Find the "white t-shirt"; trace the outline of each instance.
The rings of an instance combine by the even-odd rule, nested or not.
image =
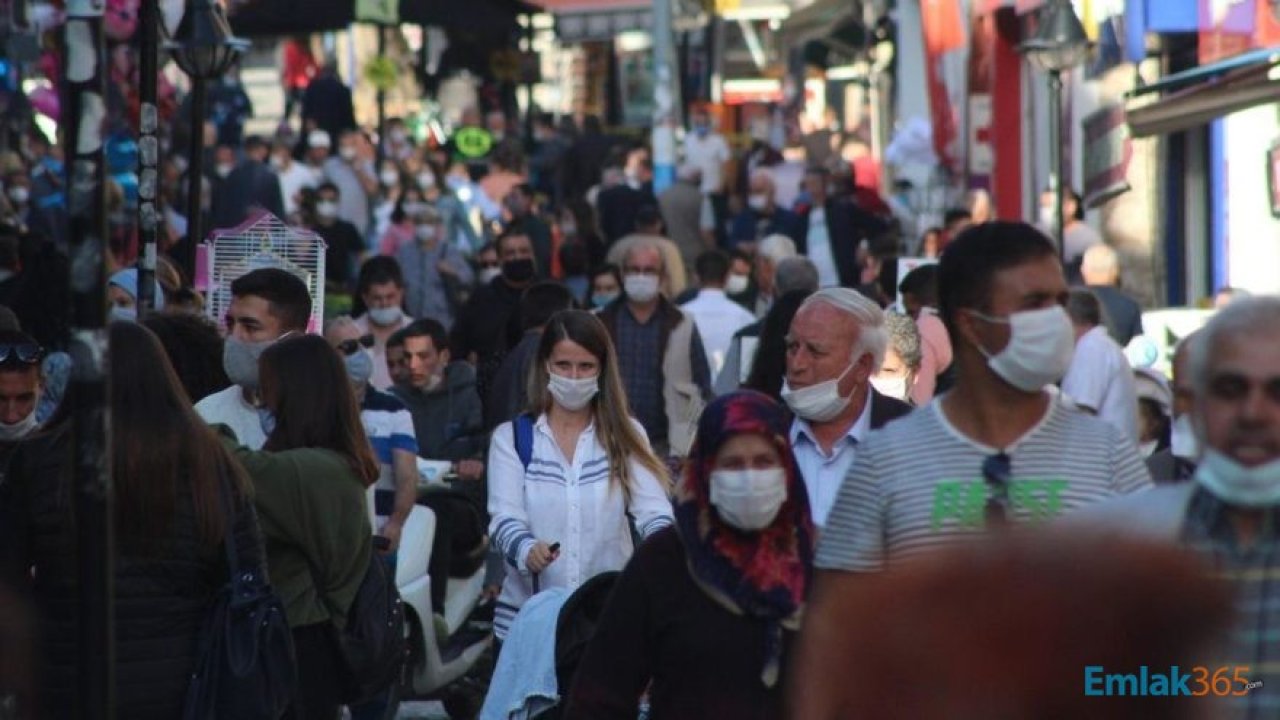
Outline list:
[[[229,427],[241,444],[252,450],[260,450],[265,443],[266,437],[256,408],[244,400],[242,388],[237,385],[232,385],[223,390],[208,396],[196,403],[194,410],[209,425],[220,424]]]
[[[300,163],[294,162],[284,171],[276,170],[283,198],[283,206],[286,213],[292,214],[298,210],[298,204],[296,199],[303,189],[316,187],[318,183],[318,174],[312,169]]]
[[[723,187],[723,166],[731,157],[730,149],[723,136],[717,133],[709,133],[704,137],[699,137],[697,133],[691,133],[686,136],[684,150],[685,162],[695,165],[701,169],[701,190],[705,194],[722,192]]]
[[[1087,408],[1119,430],[1131,441],[1136,442],[1138,436],[1137,395],[1133,372],[1122,349],[1110,336],[1104,326],[1096,326],[1084,334],[1077,343],[1072,361],[1061,385],[1062,391],[1079,406]]]
[[[825,209],[818,207],[812,210],[809,216],[809,221],[807,237],[807,256],[814,264],[818,272],[819,287],[823,288],[840,286],[839,276],[831,249],[831,241],[825,214]]]
[[[737,331],[756,320],[754,316],[739,304],[729,299],[722,289],[705,288],[700,290],[695,298],[681,305],[681,309],[693,317],[704,347],[710,369],[713,376],[717,375],[725,363],[725,358],[730,347],[733,336]]]

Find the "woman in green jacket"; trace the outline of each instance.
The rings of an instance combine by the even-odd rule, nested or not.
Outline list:
[[[240,448],[236,454],[252,478],[272,583],[284,603],[293,634],[298,665],[298,694],[287,718],[302,720],[333,720],[340,708],[341,664],[335,631],[342,626],[368,566],[373,532],[366,511],[366,488],[378,478],[378,467],[359,419],[358,409],[342,361],[324,339],[314,336],[293,336],[272,344],[259,360],[262,421],[267,440],[261,453]]]

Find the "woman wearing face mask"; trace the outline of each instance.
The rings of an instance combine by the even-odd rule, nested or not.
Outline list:
[[[424,214],[428,205],[421,191],[414,186],[407,186],[398,198],[390,215],[387,227],[380,235],[379,246],[379,254],[394,256],[400,248],[415,241],[417,218]]]
[[[667,471],[650,449],[642,426],[631,417],[617,367],[617,359],[605,327],[593,314],[572,309],[555,314],[547,324],[529,375],[529,413],[497,427],[491,440],[489,487],[490,534],[505,560],[507,572],[495,611],[494,630],[501,642],[520,607],[539,589],[560,588],[574,589],[599,573],[621,569],[633,552],[632,527],[646,538],[671,523],[671,506],[666,489]],[[517,448],[517,435],[528,440],[528,464]]]
[[[377,175],[379,189],[378,202],[374,210],[374,237],[382,237],[392,222],[391,218],[406,187],[401,180],[401,171],[398,165],[391,159],[385,159]]]
[[[807,495],[788,440],[789,416],[780,405],[758,392],[740,391],[716,399],[704,410],[675,503],[676,528],[663,530],[642,546],[619,578],[576,675],[564,717],[596,720],[636,718],[637,700],[648,685],[652,718],[781,718],[787,656],[798,628],[811,581],[814,534]]]
[[[885,327],[888,332],[889,340],[884,359],[876,374],[871,377],[870,382],[879,393],[915,405],[926,405],[931,397],[919,397],[915,392],[915,380],[921,367],[922,355],[920,335],[915,323],[909,316],[891,312],[885,312]]]
[[[605,264],[596,268],[589,278],[590,286],[590,294],[585,299],[585,306],[595,310],[603,308],[621,297],[622,291],[622,276],[619,267],[613,264]]]
[[[482,240],[476,231],[468,216],[467,210],[448,184],[443,179],[444,173],[429,160],[423,163],[416,175],[417,186],[421,189],[427,202],[433,205],[443,220],[444,226],[444,239],[468,256],[480,249]]]
[[[294,638],[298,669],[298,695],[286,718],[304,719],[337,717],[340,661],[335,630],[343,623],[371,559],[372,530],[366,507],[366,488],[378,480],[380,470],[361,422],[345,364],[327,343],[316,335],[289,337],[270,346],[260,357],[261,421],[268,440],[260,453],[237,447],[234,452],[252,479],[254,498],[266,543],[268,572],[283,603]]]
[[[435,206],[427,202],[416,219],[414,240],[401,246],[394,255],[404,273],[405,307],[411,317],[433,317],[447,328],[452,327],[455,309],[462,305],[464,288],[469,288],[474,281],[474,271],[456,245],[447,242],[446,219],[435,210]]]

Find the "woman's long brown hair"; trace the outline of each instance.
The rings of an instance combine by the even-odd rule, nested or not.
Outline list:
[[[547,412],[554,401],[547,388],[548,380],[547,362],[556,344],[563,340],[569,340],[580,345],[594,356],[600,364],[598,393],[592,401],[597,435],[606,452],[611,470],[611,482],[620,483],[628,503],[634,483],[628,461],[634,459],[654,474],[666,490],[670,491],[670,479],[667,469],[652,451],[645,439],[632,424],[628,401],[619,373],[617,357],[612,342],[604,325],[594,314],[579,310],[566,310],[554,314],[544,329],[534,365],[530,370],[527,391],[530,413],[536,415]]]
[[[264,406],[270,408],[276,419],[276,426],[264,445],[266,451],[279,451],[300,448],[323,448],[337,453],[346,459],[352,470],[366,487],[375,483],[379,475],[379,467],[360,419],[355,397],[343,363],[334,349],[319,336],[303,335],[289,337],[273,344],[264,351],[260,359],[260,385]]]
[[[144,551],[172,532],[181,483],[186,482],[191,492],[198,540],[206,547],[218,545],[228,531],[221,493],[222,477],[227,478],[235,495],[244,494],[249,486],[245,473],[214,433],[196,414],[156,335],[139,324],[117,322],[110,326],[110,405],[113,484],[115,488],[115,514],[122,544],[131,551]]]

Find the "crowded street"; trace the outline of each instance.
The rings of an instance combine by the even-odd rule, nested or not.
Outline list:
[[[0,720],[1044,720],[1280,720],[1280,152],[1280,3],[1264,0],[0,0]]]

